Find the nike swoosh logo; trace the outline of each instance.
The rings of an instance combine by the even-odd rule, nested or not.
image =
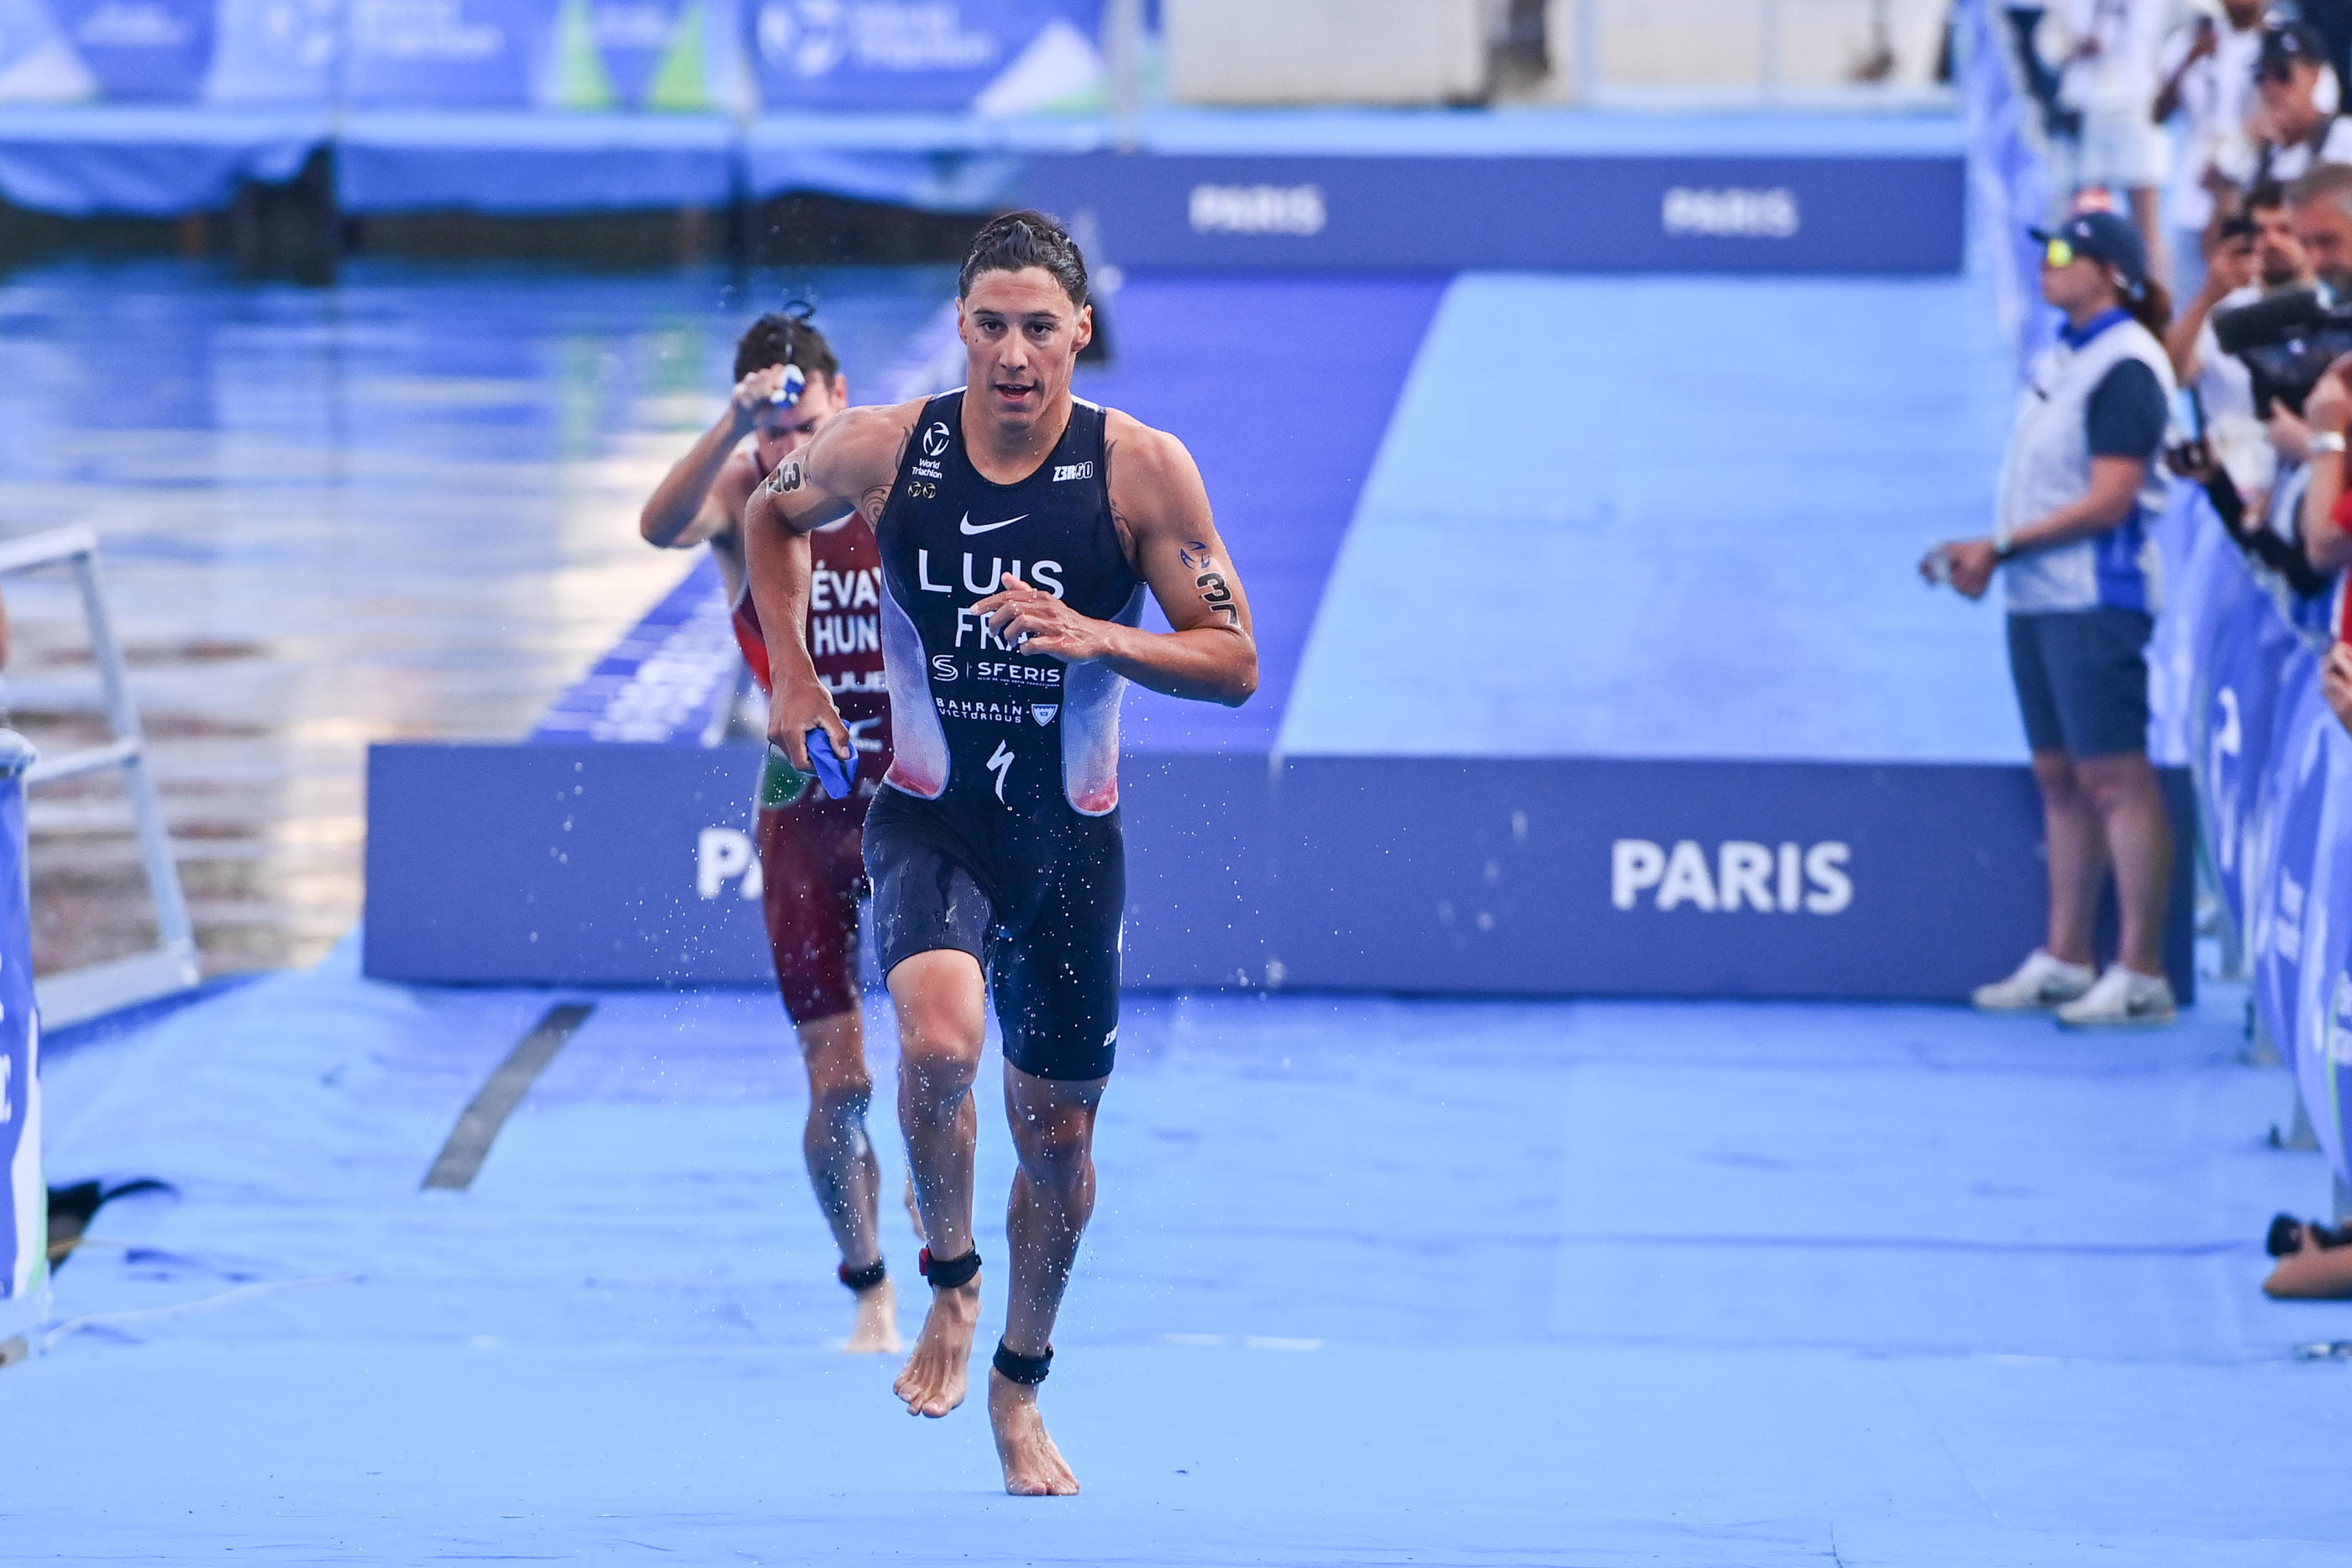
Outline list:
[[[960,523],[960,528],[962,535],[971,536],[983,534],[1025,519],[1026,513],[996,523],[976,526],[971,524],[966,512]]]

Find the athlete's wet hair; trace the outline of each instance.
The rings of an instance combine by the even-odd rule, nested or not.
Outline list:
[[[1052,275],[1076,307],[1082,308],[1087,303],[1088,284],[1085,258],[1062,225],[1054,218],[1031,209],[1002,214],[982,226],[971,242],[959,277],[959,298],[967,297],[975,279],[983,273],[1040,267]]]
[[[839,361],[823,333],[812,325],[813,308],[796,300],[782,310],[763,314],[749,328],[739,341],[734,371],[736,381],[755,371],[784,364],[798,365],[810,379],[830,381],[839,373]]]

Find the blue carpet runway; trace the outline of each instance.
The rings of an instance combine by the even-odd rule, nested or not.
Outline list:
[[[2352,1563],[2352,1511],[2340,1487],[2352,1365],[2294,1360],[2297,1342],[2352,1336],[2352,1308],[2272,1305],[2259,1296],[2261,1224],[2320,1185],[2315,1158],[2263,1147],[2286,1082],[2237,1062],[2234,1002],[2215,999],[2177,1033],[2099,1040],[1937,1009],[1727,1005],[1439,1003],[1311,997],[1132,998],[1101,1137],[1102,1203],[1061,1328],[1047,1409],[1087,1490],[1071,1503],[1003,1499],[981,1409],[916,1424],[888,1396],[894,1364],[834,1351],[847,1309],[796,1157],[803,1084],[772,999],[754,993],[606,994],[504,1130],[470,1192],[419,1192],[418,1182],[465,1101],[558,994],[391,988],[358,979],[349,944],[318,971],[266,979],[50,1063],[51,1176],[152,1172],[181,1186],[181,1199],[110,1207],[59,1283],[51,1353],[0,1375],[0,1558],[409,1563],[450,1558],[1020,1563],[2300,1564]],[[983,1088],[981,1248],[992,1257],[1009,1157],[993,1088]],[[910,1277],[913,1243],[892,1218],[891,1261]],[[878,1125],[890,1191],[901,1168],[893,1130]]]

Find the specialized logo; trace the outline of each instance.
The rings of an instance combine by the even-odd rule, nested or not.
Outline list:
[[[1015,756],[1003,742],[1000,742],[985,767],[997,775],[995,794],[1002,804],[1004,800],[1004,790],[1010,769]]]
[[[943,422],[935,422],[925,429],[921,437],[921,449],[926,456],[937,458],[944,455],[951,440],[950,429]]]
[[[1030,714],[1040,727],[1049,726],[1059,710],[1059,704],[1031,704]]]
[[[950,654],[937,654],[931,658],[932,677],[940,684],[951,683],[960,678],[961,672],[956,660]]]
[[[1074,465],[1056,465],[1052,476],[1053,482],[1090,479],[1094,476],[1095,467],[1093,462],[1087,461]]]
[[[967,536],[985,534],[1025,519],[1027,515],[1024,514],[994,523],[977,526],[971,524],[967,512],[960,521],[960,531]]]

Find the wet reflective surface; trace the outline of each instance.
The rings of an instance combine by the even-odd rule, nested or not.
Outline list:
[[[334,289],[244,286],[202,266],[143,264],[54,266],[0,280],[0,538],[74,525],[92,526],[208,972],[310,963],[347,929],[360,908],[364,747],[375,739],[519,737],[555,695],[688,569],[686,556],[657,557],[635,537],[637,507],[667,465],[721,407],[736,335],[752,314],[794,293],[813,298],[860,395],[877,396],[883,370],[954,285],[944,268],[593,278],[528,269],[356,264]],[[153,932],[121,789],[109,777],[37,789],[30,809],[37,964],[44,972],[146,946]],[[12,722],[50,752],[104,737],[88,637],[68,577],[49,571],[5,581],[16,640],[5,691]]]

